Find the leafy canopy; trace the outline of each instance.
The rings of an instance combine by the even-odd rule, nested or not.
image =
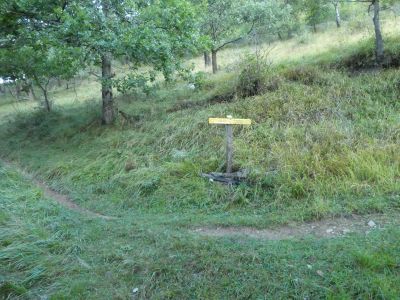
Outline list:
[[[275,30],[276,26],[283,21],[288,20],[287,18],[290,7],[284,7],[276,1],[261,1],[253,0],[249,1],[243,0],[208,0],[203,4],[205,8],[202,23],[203,32],[209,37],[212,49],[217,51],[228,44],[239,40],[257,28],[262,28],[265,30]]]
[[[40,78],[63,77],[72,77],[78,70],[94,64],[99,64],[102,56],[107,53],[116,58],[124,56],[129,59],[133,70],[137,70],[141,65],[151,66],[157,71],[161,71],[167,79],[181,67],[181,57],[196,50],[199,45],[200,36],[198,32],[195,9],[185,0],[152,1],[116,0],[82,0],[56,1],[34,0],[13,0],[6,3],[1,2],[0,24],[2,28],[0,39],[1,58],[0,62],[1,72],[0,76],[17,78],[29,76]]]

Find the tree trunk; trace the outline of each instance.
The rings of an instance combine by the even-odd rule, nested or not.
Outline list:
[[[43,91],[45,102],[45,107],[47,112],[50,112],[51,110],[51,106],[50,101],[48,97],[48,93],[47,88],[44,88]]]
[[[102,63],[102,123],[106,125],[113,123],[115,121],[116,115],[114,105],[112,90],[112,68],[111,70],[112,57],[111,53],[103,53],[101,57]],[[101,5],[102,3],[102,10],[105,18],[108,18],[110,6],[109,0],[102,0]]]
[[[207,67],[211,65],[211,61],[210,57],[209,52],[205,51],[204,53],[204,57],[205,67]]]
[[[341,27],[341,22],[340,11],[339,2],[335,2],[334,7],[335,5],[335,8],[336,22],[337,28],[339,28]]]
[[[217,57],[217,52],[216,50],[212,50],[212,69],[214,74],[216,74],[218,70]]]
[[[384,56],[384,45],[380,24],[380,5],[379,0],[374,0],[373,3],[374,15],[373,19],[375,34],[375,50],[376,60],[377,64],[381,64],[383,62]]]
[[[21,97],[21,87],[20,80],[16,80],[15,83],[16,97],[19,101]]]
[[[108,53],[102,56],[102,123],[107,125],[113,123],[115,119],[115,113],[113,97],[112,90],[112,83],[111,81],[112,77],[111,62],[111,55]]]
[[[34,89],[32,82],[29,87],[29,98],[34,101],[37,99]]]
[[[50,112],[51,110],[51,103],[48,96],[48,88],[50,80],[49,81],[49,78],[45,84],[41,83],[41,82],[38,77],[34,75],[33,77],[34,81],[43,93],[44,97],[44,105],[47,112]],[[32,86],[32,91],[33,89],[33,84]]]

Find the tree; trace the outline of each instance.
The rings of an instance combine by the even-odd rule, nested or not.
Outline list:
[[[301,27],[304,22],[304,9],[305,5],[304,0],[283,0],[283,10],[286,16],[286,21],[283,21],[281,26],[279,26],[280,30],[277,33],[279,38],[282,39],[283,37],[282,32],[286,33],[287,38],[291,37],[293,32],[298,31]]]
[[[348,0],[348,2],[360,2],[369,4],[368,9],[369,13],[372,7],[373,13],[373,19],[375,38],[375,59],[377,64],[380,65],[384,62],[384,42],[382,33],[381,28],[380,16],[381,6],[386,8],[393,4],[396,0]]]
[[[36,52],[40,58],[49,56],[45,54],[52,49],[56,49],[58,54],[67,52],[73,49],[79,49],[80,55],[73,60],[81,68],[93,65],[101,65],[102,105],[102,123],[107,124],[113,123],[116,117],[116,110],[113,97],[113,89],[115,82],[112,66],[113,59],[124,56],[129,58],[133,68],[137,70],[141,65],[150,65],[157,71],[161,71],[166,79],[170,78],[173,73],[181,67],[181,58],[195,49],[200,35],[197,32],[196,14],[187,1],[183,0],[154,1],[130,0],[59,0],[55,1],[35,0],[12,1],[8,4],[2,4],[7,8],[0,13],[0,22],[8,26],[14,35],[5,33],[0,40],[0,48],[15,49],[17,45],[31,46],[29,31],[42,37],[49,37],[44,44],[44,48]],[[37,62],[35,70],[49,70],[40,66],[49,66],[49,61]],[[48,78],[59,74],[42,72],[40,78]],[[46,82],[37,81],[45,90]],[[28,72],[23,70],[23,75]]]
[[[256,27],[266,23],[267,20],[271,20],[279,10],[279,6],[277,2],[267,1],[249,1],[241,0],[237,1],[231,0],[208,0],[206,2],[204,15],[202,25],[203,30],[209,38],[210,42],[212,66],[213,73],[216,73],[218,69],[217,54],[219,51],[228,45],[239,41],[252,32]]]
[[[338,0],[330,0],[330,3],[334,6],[335,12],[335,19],[337,28],[339,28],[341,27],[341,23],[340,8],[340,1]]]
[[[56,77],[68,79],[72,77],[79,68],[82,55],[80,48],[66,47],[57,40],[54,29],[54,24],[58,23],[60,20],[56,12],[57,9],[62,9],[63,5],[61,1],[50,2],[38,0],[33,1],[10,1],[1,3],[0,24],[1,28],[0,41],[0,76],[4,78],[8,78],[14,81],[18,87],[23,81],[31,85],[31,80],[39,87],[43,94],[44,99],[43,103],[46,110],[51,112],[51,101],[49,97],[48,90],[49,83],[51,79]],[[36,9],[40,5],[40,10]]]
[[[324,21],[328,18],[329,11],[328,6],[327,8],[328,4],[325,0],[305,0],[305,11],[306,21],[308,25],[312,26],[314,32],[318,31],[316,26]]]
[[[297,25],[298,21],[295,10],[291,4],[287,3],[265,2],[266,3],[261,2],[261,7],[258,5],[254,7],[258,15],[257,19],[258,19],[257,25],[259,25],[254,29],[259,33],[263,33],[271,35],[277,35],[279,39],[283,40],[283,32],[289,38]]]
[[[90,54],[88,61],[93,61],[101,64],[102,101],[103,107],[102,120],[104,124],[110,124],[116,119],[116,112],[112,92],[115,82],[112,68],[112,58],[124,56],[132,63],[132,67],[136,70],[142,65],[153,66],[154,70],[162,72],[166,80],[170,79],[172,74],[181,67],[181,58],[195,49],[199,36],[195,12],[186,0],[153,1],[106,0],[96,1],[86,0],[82,6],[82,0],[78,5],[72,6],[65,19],[72,25],[68,33],[69,43],[76,44],[86,48]],[[124,89],[128,88],[130,80],[126,80],[124,84]],[[90,25],[82,27],[82,23]]]
[[[380,19],[380,4],[379,0],[374,0],[371,5],[373,6],[374,15],[373,16],[374,29],[375,33],[375,51],[376,61],[379,65],[383,62],[384,56],[384,44],[381,30]]]
[[[217,56],[217,52],[227,45],[241,39],[244,34],[243,30],[238,30],[237,21],[235,17],[238,12],[239,6],[237,6],[233,0],[208,0],[206,6],[206,11],[204,15],[203,24],[204,30],[209,37],[211,42],[211,57],[213,73],[216,73],[218,69]]]
[[[211,60],[210,55],[208,51],[204,51],[204,59],[205,67],[207,67],[211,65]]]

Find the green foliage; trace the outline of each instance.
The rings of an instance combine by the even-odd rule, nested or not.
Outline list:
[[[223,73],[205,78],[203,72],[189,79],[193,83],[200,82],[199,88],[192,90],[183,82],[163,84],[151,94],[137,96],[134,101],[125,96],[118,99],[120,108],[135,117],[132,123],[119,123],[107,128],[99,126],[97,103],[81,102],[63,105],[50,115],[39,111],[14,114],[0,125],[0,151],[4,157],[16,161],[56,190],[67,194],[84,208],[118,217],[113,220],[96,219],[61,207],[9,168],[0,168],[0,298],[71,298],[100,299],[155,298],[201,299],[240,298],[302,299],[371,298],[394,299],[398,296],[400,236],[397,213],[390,221],[394,224],[383,230],[377,228],[366,234],[356,233],[334,239],[307,238],[293,241],[272,241],[241,237],[204,237],[191,230],[200,226],[226,225],[264,227],[296,221],[300,222],[336,215],[364,214],[374,212],[394,213],[399,210],[400,172],[399,69],[390,67],[372,72],[350,72],[344,64],[351,57],[368,57],[374,46],[361,43],[272,67],[255,56],[248,56],[236,73]],[[238,187],[228,187],[204,180],[199,173],[223,170],[225,134],[223,128],[208,126],[207,117],[228,115],[253,119],[253,125],[247,128],[235,127],[235,167],[249,170],[249,178]],[[246,88],[260,78],[264,88],[254,97]],[[388,42],[388,52],[392,58],[398,57],[398,38]],[[2,104],[2,113],[11,107]]]
[[[0,19],[9,30],[1,33],[0,77],[27,78],[34,80],[43,91],[47,102],[47,88],[49,80],[53,77],[69,79],[79,70],[101,62],[105,56],[117,57],[124,56],[132,62],[133,74],[128,74],[125,79],[119,78],[114,84],[120,91],[137,90],[140,86],[148,90],[148,83],[155,80],[154,71],[162,72],[168,81],[177,70],[181,69],[181,58],[197,50],[201,40],[198,29],[195,10],[186,0],[158,1],[152,2],[148,5],[133,1],[57,1],[51,4],[42,5],[44,1],[29,0],[25,1],[11,1],[7,4],[3,4]],[[112,86],[112,74],[102,74],[101,84],[108,87]],[[155,70],[146,75],[141,75],[136,70],[144,65],[151,67]]]
[[[193,79],[189,82],[193,83],[196,88],[200,88],[201,89],[207,86],[207,74],[203,72],[198,72],[194,74]]]
[[[221,0],[208,0],[205,7],[202,24],[203,31],[207,34],[211,42],[211,49],[217,51],[230,43],[238,41],[255,29],[263,27],[263,30],[273,31],[282,26],[280,22],[287,22],[287,9],[280,7],[278,3],[271,1],[243,1]]]
[[[71,79],[82,66],[83,58],[86,54],[85,49],[66,45],[59,39],[58,33],[55,32],[54,25],[60,22],[60,17],[56,11],[62,3],[50,3],[34,0],[36,1],[10,1],[2,4],[2,9],[0,15],[0,25],[4,26],[0,36],[1,41],[0,54],[0,76],[4,78],[9,78],[13,80],[32,80],[43,92],[46,103],[49,107],[49,99],[47,99],[48,85],[51,78]]]
[[[0,297],[5,299],[46,297],[55,299],[72,298],[99,299],[130,298],[134,296],[140,298],[218,299],[226,297],[231,299],[259,297],[267,297],[272,299],[303,298],[396,298],[399,293],[398,281],[400,277],[399,267],[400,234],[397,221],[383,230],[379,229],[372,230],[368,235],[356,233],[334,239],[310,239],[274,241],[241,236],[229,237],[204,237],[190,230],[203,223],[209,226],[214,222],[224,222],[229,218],[238,224],[243,221],[243,215],[218,214],[214,215],[183,214],[173,211],[167,213],[144,214],[125,207],[115,207],[114,214],[119,214],[119,218],[107,221],[71,211],[56,204],[54,200],[39,196],[33,202],[31,196],[37,192],[36,188],[11,169],[0,166],[1,213],[9,216],[2,224],[0,235]],[[247,203],[246,189],[240,188],[233,191],[234,202]],[[250,217],[257,218],[254,212]]]
[[[296,211],[296,219],[310,219],[336,213],[385,211],[398,206],[396,197],[399,187],[396,177],[399,171],[398,148],[398,71],[394,69],[383,71],[378,76],[373,73],[349,74],[347,70],[335,70],[332,66],[338,63],[338,51],[334,49],[320,57],[303,58],[301,62],[291,62],[287,65],[268,67],[262,59],[258,65],[254,56],[249,56],[240,69],[241,74],[221,74],[206,80],[203,87],[192,90],[185,84],[162,86],[148,95],[139,96],[133,101],[124,97],[118,104],[121,110],[134,117],[132,123],[122,123],[108,130],[101,129],[94,120],[99,113],[92,104],[83,104],[75,108],[68,107],[58,110],[54,116],[22,114],[16,117],[17,121],[3,125],[1,152],[11,158],[18,158],[41,176],[49,179],[55,187],[78,191],[80,201],[94,207],[102,203],[104,209],[112,212],[115,204],[146,211],[229,210],[252,211],[255,207],[260,213],[277,214],[284,219]],[[204,172],[222,171],[224,163],[224,131],[206,124],[207,117],[223,115],[252,118],[254,122],[251,128],[235,129],[235,167],[248,169],[250,173],[247,190],[232,197],[230,190],[210,184],[197,174]],[[254,89],[248,90],[251,82],[262,78],[259,96],[253,96]],[[340,50],[342,62],[354,53],[352,48]],[[181,153],[184,161],[176,161],[176,153]],[[128,162],[134,166],[125,171]],[[244,102],[242,96],[250,96]],[[359,51],[365,51],[361,44]]]
[[[304,66],[297,66],[292,68],[288,68],[287,70],[283,72],[283,76],[287,79],[291,81],[298,82],[300,82],[307,85],[316,84],[322,84],[327,83],[322,77],[321,71],[316,67],[306,65]]]
[[[348,56],[343,59],[341,59],[334,64],[333,65],[338,68],[343,67],[349,69],[353,71],[357,71],[365,69],[371,69],[376,68],[376,66],[374,42],[371,38],[362,42],[357,49],[350,49]],[[398,38],[394,37],[387,37],[385,43],[385,58],[383,62],[381,67],[386,68],[395,68],[400,66],[400,47],[398,42]]]
[[[299,34],[296,38],[297,42],[300,44],[307,44],[312,41],[312,37],[310,33],[307,31],[302,32],[300,35]]]
[[[268,60],[267,54],[259,52],[255,54],[247,55],[241,63],[240,68],[240,72],[238,77],[237,88],[238,97],[243,98],[262,94],[268,91],[273,91],[279,88],[280,82],[279,76],[271,76],[271,64]]]
[[[120,93],[126,94],[129,92],[134,93],[132,92],[144,91],[148,95],[155,86],[150,85],[155,82],[155,73],[150,73],[149,75],[143,74],[130,73],[122,78],[114,80],[114,85]]]
[[[306,21],[307,23],[315,28],[316,25],[325,21],[329,15],[329,11],[330,5],[329,1],[323,0],[305,0],[304,3],[306,15]]]
[[[207,75],[205,72],[201,72],[203,71],[193,73],[193,71],[189,69],[187,69],[186,72],[181,72],[180,76],[181,76],[182,79],[190,84],[192,84],[196,89],[200,89],[204,88],[207,84]]]
[[[252,4],[249,4],[245,11],[246,19],[251,20],[255,23],[256,31],[260,34],[274,35],[278,34],[278,35],[281,40],[285,35],[289,38],[293,32],[297,29],[298,26],[295,14],[293,10],[292,6],[287,3],[280,3],[277,1],[256,1]]]
[[[196,52],[198,48],[202,47],[201,41],[201,37],[198,31],[198,27],[196,11],[187,1],[180,0],[155,2],[148,6],[141,8],[139,15],[141,19],[137,26],[128,25],[123,37],[121,46],[132,60],[134,67],[143,66],[153,66],[156,71],[161,71],[166,79],[169,80],[175,72],[182,69],[181,60],[183,56]]]

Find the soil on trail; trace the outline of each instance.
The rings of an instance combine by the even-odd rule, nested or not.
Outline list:
[[[259,239],[273,240],[304,239],[308,237],[321,238],[332,238],[344,236],[348,234],[357,232],[367,234],[373,230],[377,230],[382,229],[386,226],[392,224],[400,225],[400,214],[392,215],[372,214],[374,215],[352,215],[348,217],[341,217],[317,221],[308,223],[294,224],[268,229],[258,229],[250,227],[203,227],[195,228],[193,232],[201,235],[215,237],[227,237],[231,236],[242,237],[247,237]]]
[[[59,193],[53,190],[47,185],[44,182],[37,179],[31,174],[25,171],[15,164],[5,160],[1,159],[2,163],[9,168],[15,170],[19,173],[25,178],[30,181],[35,185],[42,189],[45,197],[49,198],[54,200],[63,206],[75,211],[85,214],[89,216],[101,218],[107,220],[111,220],[116,218],[114,217],[108,216],[97,213],[86,209],[81,207],[77,204],[71,199],[67,196]]]
[[[45,183],[40,181],[36,179],[31,179],[32,182],[43,190],[45,197],[53,199],[60,204],[72,210],[74,210],[88,215],[91,216],[102,218],[107,220],[111,220],[116,218],[114,217],[108,216],[97,213],[86,209],[81,207],[74,202],[70,198],[65,195],[59,193],[49,188]]]

